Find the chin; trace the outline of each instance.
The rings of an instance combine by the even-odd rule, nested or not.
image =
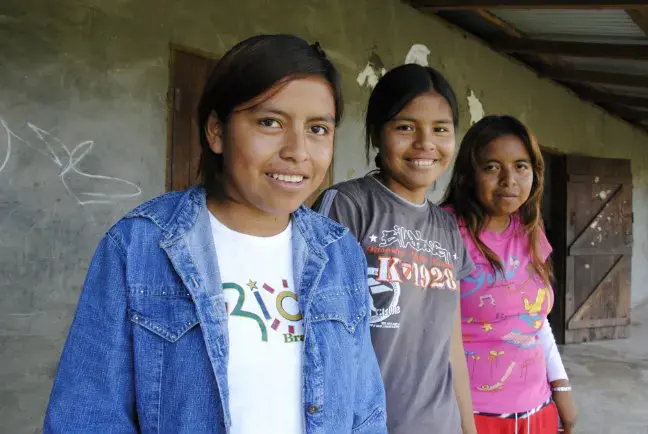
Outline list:
[[[292,200],[287,200],[279,202],[265,204],[260,208],[271,214],[275,214],[280,215],[290,214],[296,211],[300,207],[303,202],[299,202]]]

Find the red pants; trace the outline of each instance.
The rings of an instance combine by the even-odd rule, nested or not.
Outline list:
[[[506,419],[475,414],[476,429],[478,434],[558,434],[558,421],[559,419],[557,409],[554,403],[550,403],[541,410],[527,418],[519,419]]]

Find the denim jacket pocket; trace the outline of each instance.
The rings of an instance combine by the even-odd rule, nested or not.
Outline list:
[[[134,323],[170,342],[175,342],[191,329],[199,323],[196,308],[190,296],[184,288],[174,287],[166,288],[139,288],[131,292],[127,314],[129,319]]]
[[[365,297],[362,293],[363,289],[354,287],[350,288],[328,288],[317,291],[310,307],[311,322],[330,321],[337,321],[342,323],[349,333],[354,333],[358,325],[367,313],[367,309],[364,304]]]

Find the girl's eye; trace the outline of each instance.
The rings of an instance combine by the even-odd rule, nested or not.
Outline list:
[[[435,127],[434,130],[437,133],[448,133],[450,132],[449,128],[441,126],[437,126],[439,127]]]
[[[494,165],[488,165],[484,167],[484,171],[491,173],[496,171],[497,169],[498,168]]]
[[[310,127],[312,133],[322,136],[328,134],[329,130],[328,128],[322,125],[314,125]]]
[[[413,127],[410,125],[398,125],[394,128],[398,131],[402,131],[406,132],[413,131]]]
[[[523,171],[529,170],[529,166],[526,164],[518,164],[518,170]]]
[[[267,118],[269,119],[262,119],[258,121],[258,124],[264,127],[271,128],[276,128],[280,127],[280,123],[276,120]]]

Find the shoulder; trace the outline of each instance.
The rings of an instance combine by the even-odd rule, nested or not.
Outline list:
[[[300,232],[306,236],[310,243],[318,245],[325,251],[329,258],[329,262],[335,263],[339,266],[345,267],[350,264],[357,264],[358,260],[365,261],[364,254],[356,238],[347,227],[302,205],[296,212],[294,222]]]
[[[456,234],[459,234],[459,227],[456,216],[452,207],[447,206],[443,206],[431,205],[431,211],[435,219],[444,230],[450,231]]]
[[[176,226],[178,221],[185,219],[187,210],[197,208],[189,205],[198,205],[205,200],[203,187],[193,187],[187,190],[166,193],[146,201],[127,213],[109,229],[108,234],[111,238],[124,246],[137,239],[158,245],[154,240],[160,240]]]
[[[375,182],[371,177],[373,176],[369,174],[362,177],[352,179],[338,183],[329,188],[329,190],[335,190],[347,195],[352,196],[364,193],[371,188],[371,183]]]
[[[373,186],[371,184],[375,181],[370,178],[371,174],[363,177],[350,180],[338,183],[330,187],[323,193],[322,197],[331,201],[338,199],[345,200],[358,205],[364,202],[369,192]]]

